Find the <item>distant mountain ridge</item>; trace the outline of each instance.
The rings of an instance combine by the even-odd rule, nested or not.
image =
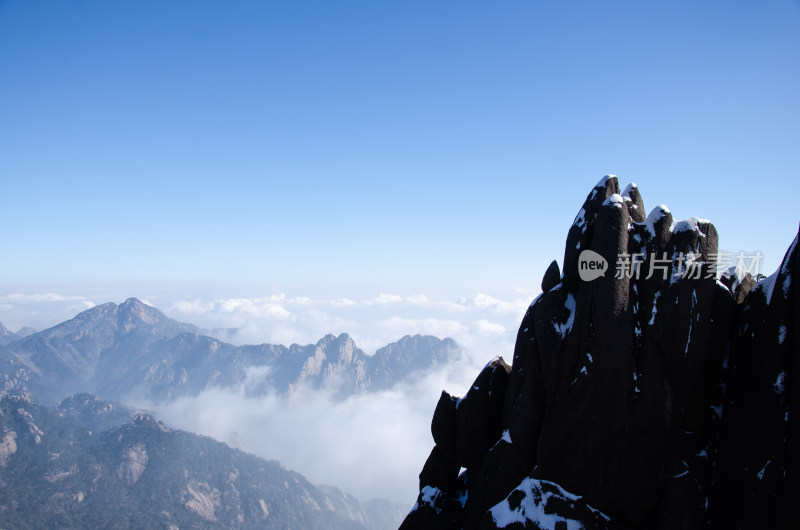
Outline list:
[[[30,327],[24,327],[20,329],[16,332],[12,332],[1,323],[0,324],[0,345],[6,345],[26,337],[36,332],[36,330]]]
[[[359,393],[387,389],[399,381],[421,374],[451,359],[459,348],[453,340],[419,335],[405,337],[376,351],[374,356],[366,355],[347,334],[325,336],[315,344],[283,346],[270,344],[235,346],[205,335],[195,326],[170,319],[157,309],[133,297],[120,304],[107,303],[92,308],[61,324],[12,342],[0,351],[0,370],[7,388],[26,389],[39,401],[53,404],[71,393],[88,392],[106,399],[126,401],[133,396],[159,402],[182,396],[192,396],[214,386],[230,387],[243,384],[249,394],[262,394],[268,392],[291,393],[301,386],[327,390],[340,399]]]
[[[14,341],[18,339],[17,335],[8,329],[0,322],[0,344],[4,345]]]

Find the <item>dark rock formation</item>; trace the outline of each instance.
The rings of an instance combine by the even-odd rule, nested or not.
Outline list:
[[[642,197],[634,184],[620,195],[616,176],[603,178],[588,196],[568,233],[561,277],[555,262],[549,267],[542,282],[543,293],[531,304],[520,325],[510,372],[500,360],[484,369],[466,396],[459,401],[445,392],[435,410],[432,431],[436,445],[420,477],[421,494],[404,528],[565,528],[580,524],[587,528],[784,528],[800,526],[798,467],[798,420],[789,413],[800,393],[793,393],[793,365],[799,354],[794,338],[800,319],[795,309],[800,297],[790,281],[797,273],[796,240],[776,274],[758,284],[747,274],[727,273],[717,280],[718,238],[711,222],[696,218],[675,222],[667,206],[659,205],[645,218]],[[490,381],[491,392],[475,396]]]
[[[553,260],[546,271],[541,283],[542,292],[546,292],[550,290],[557,285],[560,281],[560,272],[558,264],[556,260]]]
[[[786,254],[780,267],[773,275],[758,283],[744,300],[735,322],[735,338],[731,343],[730,364],[731,368],[720,435],[721,440],[714,487],[710,502],[710,515],[718,528],[787,528],[800,526],[800,450],[799,392],[794,391],[794,366],[800,362],[800,346],[795,335],[800,328],[800,293],[792,279],[800,277],[800,261],[797,257],[797,237]]]

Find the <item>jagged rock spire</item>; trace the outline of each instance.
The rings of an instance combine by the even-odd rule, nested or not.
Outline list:
[[[797,420],[789,412],[800,394],[793,392],[792,368],[800,359],[794,336],[800,326],[799,293],[791,284],[798,267],[796,240],[778,272],[755,286],[751,276],[717,281],[718,235],[712,222],[695,217],[676,222],[666,205],[658,205],[646,216],[640,190],[632,183],[620,194],[617,178],[609,174],[591,190],[568,232],[562,267],[553,261],[542,281],[542,294],[529,306],[520,326],[510,372],[496,380],[492,392],[504,398],[473,402],[475,418],[498,418],[497,424],[478,420],[466,434],[456,417],[460,401],[445,392],[437,406],[432,428],[436,445],[420,476],[420,497],[402,528],[552,528],[559,522],[577,521],[587,528],[698,528],[710,523],[713,528],[800,526],[798,503],[800,470],[791,455],[798,451]],[[458,454],[464,438],[494,440],[473,446],[468,459]]]

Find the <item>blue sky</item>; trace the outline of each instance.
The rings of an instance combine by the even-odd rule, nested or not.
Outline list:
[[[398,393],[330,405],[313,398],[299,408],[212,392],[160,412],[173,424],[230,441],[224,425],[205,425],[202,418],[240,418],[226,426],[252,450],[280,461],[319,482],[337,484],[362,497],[380,494],[406,503],[416,496],[418,471],[430,449],[429,417],[443,388],[460,395],[481,367],[496,354],[511,360],[516,330],[550,260],[562,258],[567,231],[588,192],[605,173],[639,184],[647,211],[664,202],[678,219],[696,215],[714,221],[725,250],[761,250],[767,272],[775,269],[797,232],[800,208],[800,2],[787,0],[739,1],[344,1],[314,2],[210,1],[0,0],[0,321],[14,331],[27,324],[42,330],[96,304],[138,296],[174,318],[208,328],[236,328],[217,337],[236,343],[313,343],[326,333],[349,333],[367,353],[410,332],[449,336],[464,346],[465,359]]]
[[[161,285],[192,294],[230,290],[244,296],[276,291],[354,293],[474,293],[516,288],[536,290],[548,261],[562,258],[565,235],[588,190],[607,172],[639,184],[647,209],[665,202],[677,217],[700,216],[715,221],[725,249],[760,249],[774,270],[797,231],[800,182],[800,3],[790,1],[626,2],[182,2],[0,1],[0,178],[4,198],[0,214],[4,235],[0,280],[3,293],[115,289],[121,296],[143,296]]]

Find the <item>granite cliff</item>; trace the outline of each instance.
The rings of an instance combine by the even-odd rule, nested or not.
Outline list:
[[[635,184],[621,192],[616,177],[608,175],[591,190],[568,232],[562,270],[554,260],[544,276],[541,295],[532,302],[519,328],[511,366],[500,358],[488,363],[463,398],[443,392],[431,424],[435,445],[420,474],[420,495],[400,529],[679,528],[784,528],[800,526],[798,468],[798,418],[791,411],[800,397],[793,389],[793,366],[800,355],[796,335],[800,325],[799,294],[791,279],[799,274],[796,237],[777,272],[759,282],[739,266],[720,274],[717,230],[711,222],[696,218],[676,222],[664,204],[647,214]]]

